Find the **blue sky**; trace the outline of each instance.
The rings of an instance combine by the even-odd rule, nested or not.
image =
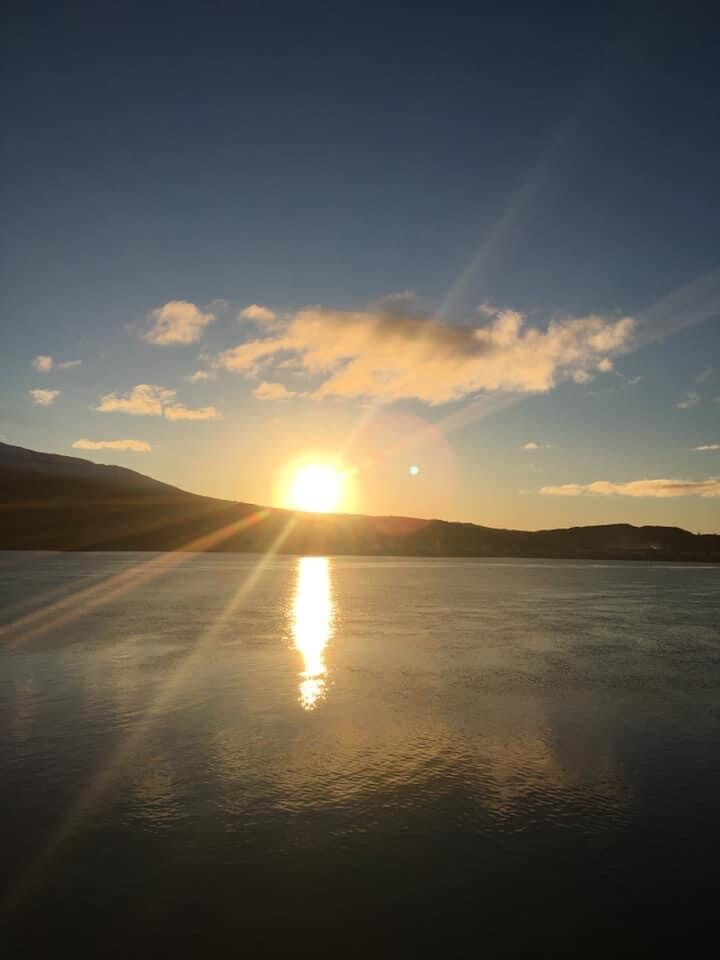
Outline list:
[[[526,528],[621,520],[720,531],[720,396],[720,79],[720,28],[709,6],[609,4],[592,11],[580,5],[356,4],[203,4],[17,5],[3,41],[4,110],[0,431],[7,442],[129,466],[200,492],[258,502],[278,502],[279,476],[297,457],[339,457],[355,472],[348,509],[429,515]],[[134,440],[151,450],[73,449],[76,441]],[[187,382],[200,369],[211,379]]]

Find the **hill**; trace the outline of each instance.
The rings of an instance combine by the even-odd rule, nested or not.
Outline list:
[[[474,524],[401,517],[306,514],[195,495],[122,467],[95,464],[83,459],[43,453],[0,443],[0,549],[89,550],[200,550],[307,554],[474,557],[509,557],[670,560],[720,562],[720,535],[697,535],[675,527],[650,526],[636,527],[626,524],[589,526],[531,532],[490,528]]]

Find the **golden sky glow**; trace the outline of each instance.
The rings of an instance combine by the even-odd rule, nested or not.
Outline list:
[[[290,484],[285,506],[298,510],[316,512],[330,512],[339,508],[342,502],[344,481],[341,471],[331,464],[324,463],[308,463],[295,469]]]

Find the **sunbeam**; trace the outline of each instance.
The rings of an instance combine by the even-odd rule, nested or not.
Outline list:
[[[30,890],[50,859],[96,809],[129,759],[134,756],[155,721],[181,685],[191,674],[195,664],[255,585],[279,547],[288,535],[295,521],[294,515],[290,515],[287,522],[269,550],[260,557],[251,574],[232,596],[219,616],[195,645],[169,674],[144,712],[141,720],[134,725],[133,730],[115,749],[106,763],[78,795],[49,839],[44,851],[17,880],[13,888],[0,904],[0,916],[9,914]],[[115,599],[140,584],[137,574],[130,583],[116,584],[112,597],[108,596],[94,604],[86,604],[84,613],[111,599]],[[224,535],[229,535],[226,529],[209,536],[214,539],[201,538],[192,542],[194,550],[209,549],[199,543],[220,543]],[[169,569],[167,564],[157,571],[154,567],[151,574],[142,578],[145,583]],[[56,619],[54,625],[67,624],[69,620],[60,621]],[[43,632],[54,628],[48,625]]]

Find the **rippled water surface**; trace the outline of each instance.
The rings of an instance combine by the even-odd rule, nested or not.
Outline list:
[[[712,926],[720,832],[720,569],[705,566],[547,562],[121,554],[62,555],[1,553],[0,718],[2,928],[19,957],[43,946],[99,956],[247,956],[600,955],[632,942],[636,956],[673,943],[685,950]]]

